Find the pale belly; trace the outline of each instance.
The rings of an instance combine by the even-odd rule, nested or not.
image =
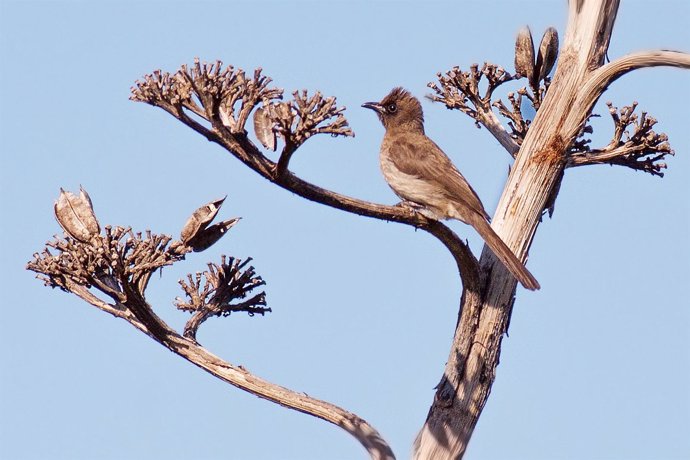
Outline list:
[[[410,202],[423,208],[422,213],[437,220],[449,218],[453,213],[451,208],[452,204],[443,190],[439,189],[437,185],[424,180],[416,176],[404,173],[397,169],[393,163],[383,156],[380,159],[380,165],[384,178],[392,189],[402,200]]]

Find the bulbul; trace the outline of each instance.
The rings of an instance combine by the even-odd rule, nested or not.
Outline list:
[[[472,226],[486,242],[496,256],[525,288],[532,290],[540,289],[539,283],[491,228],[488,216],[477,194],[443,151],[425,134],[423,112],[419,100],[401,87],[393,89],[381,102],[367,102],[361,106],[376,111],[386,131],[380,149],[380,166],[385,179],[396,194],[426,216],[437,220],[456,219]]]

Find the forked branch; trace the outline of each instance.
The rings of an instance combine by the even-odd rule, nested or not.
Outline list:
[[[231,98],[236,94],[243,94],[241,90],[222,91],[232,84],[216,81],[211,95],[203,94],[209,88],[191,84],[195,79],[194,72],[203,74],[205,67],[197,63],[191,76],[185,66],[174,76],[158,71],[146,77],[132,89],[132,99],[160,107],[188,126],[227,150],[251,169],[275,184],[309,200],[363,216],[402,223],[425,230],[436,237],[448,248],[455,260],[461,277],[464,291],[478,297],[480,289],[480,279],[478,262],[465,243],[445,225],[429,219],[405,206],[384,206],[349,197],[314,185],[301,179],[288,170],[289,160],[299,146],[314,134],[327,133],[336,136],[347,136],[352,134],[342,113],[344,109],[335,107],[335,98],[324,98],[318,93],[311,97],[304,92],[294,94],[295,102],[287,103],[264,98],[254,117],[255,134],[262,145],[271,151],[275,150],[279,139],[283,140],[284,146],[278,162],[274,162],[263,154],[248,137],[246,132],[235,123],[223,122],[218,112],[218,107],[241,105],[247,107],[241,96],[226,103],[223,97]],[[374,458],[383,458],[392,454],[383,440],[364,423],[357,424],[365,431],[350,429],[354,425],[337,423],[360,440]],[[508,75],[499,69],[485,69],[486,76],[497,85]],[[275,400],[279,403],[333,422],[333,417],[326,418],[321,410],[315,411],[299,408],[289,402]],[[234,74],[218,70],[220,62],[214,66],[212,74],[231,78]],[[190,280],[190,295],[205,295],[194,293],[196,280]],[[199,122],[187,113],[189,111],[208,123]],[[193,327],[187,330],[187,335],[193,337],[195,333]],[[203,320],[205,314],[200,313],[196,318]],[[254,98],[252,103],[258,104],[259,98]],[[196,99],[201,105],[192,105]],[[267,93],[275,96],[277,92]]]
[[[155,271],[182,260],[188,252],[204,250],[220,238],[238,219],[232,219],[210,226],[224,200],[213,201],[197,209],[182,228],[180,241],[165,235],[156,235],[148,231],[144,234],[132,232],[129,228],[107,226],[102,234],[88,194],[82,190],[79,196],[62,190],[55,207],[56,218],[65,231],[64,237],[57,237],[26,266],[47,284],[74,294],[95,307],[126,321],[175,353],[218,378],[257,396],[336,424],[354,436],[368,451],[372,459],[390,460],[394,458],[392,451],[376,430],[361,418],[334,405],[260,379],[241,366],[233,365],[213,355],[197,343],[196,334],[200,325],[211,316],[228,316],[232,313],[245,312],[251,316],[268,313],[264,292],[254,293],[255,289],[265,283],[247,262],[223,256],[220,264],[209,264],[208,271],[188,276],[188,282],[179,281],[188,300],[177,298],[177,307],[193,314],[184,329],[183,337],[157,316],[145,298],[146,282]],[[99,292],[111,300],[107,301],[99,296]]]
[[[535,111],[539,109],[548,89],[550,82],[549,74],[555,64],[558,53],[558,35],[556,29],[550,27],[545,32],[536,54],[530,29],[526,27],[519,32],[515,47],[515,67],[516,73],[512,75],[499,66],[485,62],[480,70],[477,64],[470,65],[470,72],[463,71],[457,66],[444,74],[437,73],[438,83],[432,82],[427,85],[436,93],[428,96],[433,101],[443,103],[447,108],[460,110],[474,120],[477,127],[484,126],[512,156],[516,157],[529,128],[531,120],[523,118],[522,105],[524,99],[528,99]],[[493,99],[493,92],[502,84],[523,79],[527,80],[528,85],[506,95],[511,107],[509,109],[501,99]],[[494,107],[506,119],[510,132],[505,128],[493,110]],[[484,78],[486,82],[486,90],[481,94],[480,86]]]
[[[294,153],[307,139],[316,134],[329,134],[334,137],[341,136],[354,136],[354,132],[350,129],[343,113],[345,108],[336,106],[334,97],[324,98],[319,91],[309,98],[307,90],[293,92],[293,101],[269,104],[266,108],[269,117],[260,116],[261,112],[257,111],[255,118],[255,126],[258,138],[260,132],[266,132],[266,127],[260,127],[256,120],[266,120],[273,125],[270,129],[281,136],[284,140],[284,146],[277,165],[277,175],[282,176],[287,170],[289,161]],[[275,145],[275,138],[270,144]],[[334,117],[334,121],[328,121]]]
[[[657,120],[643,111],[639,115],[634,113],[637,106],[636,102],[619,110],[608,101],[609,112],[614,122],[614,133],[611,141],[607,146],[597,149],[589,149],[587,141],[576,141],[577,150],[569,154],[566,166],[570,167],[597,164],[606,164],[626,166],[636,170],[640,170],[663,178],[662,170],[666,168],[665,157],[674,153],[669,144],[667,135],[663,133],[656,133],[653,128]]]
[[[146,76],[133,87],[131,99],[162,108],[183,123],[227,150],[251,169],[275,184],[306,199],[359,215],[401,223],[425,230],[439,239],[450,251],[456,262],[465,289],[479,290],[479,270],[477,260],[464,242],[446,226],[416,213],[404,206],[389,206],[372,203],[343,195],[317,186],[301,179],[287,169],[290,158],[301,144],[314,134],[325,133],[337,136],[349,136],[353,134],[349,129],[342,108],[336,108],[334,98],[324,98],[318,93],[309,99],[306,92],[295,93],[295,102],[288,104],[274,101],[282,96],[282,90],[271,90],[263,83],[264,99],[253,96],[251,90],[225,89],[238,84],[235,75],[245,75],[241,70],[223,71],[219,60],[211,68],[196,61],[191,73],[184,65],[176,74],[158,71]],[[220,121],[219,107],[231,104],[222,98],[232,98],[232,106],[249,107],[240,96],[234,98],[235,94],[249,94],[256,107],[261,99],[262,105],[255,114],[255,129],[262,144],[272,151],[276,142],[271,133],[281,136],[285,143],[281,166],[264,155],[248,137],[246,131],[235,128],[230,130]],[[495,84],[508,75],[497,69],[485,70]],[[196,78],[208,81],[206,74],[219,76],[207,85],[191,84]],[[187,114],[188,109],[211,124],[206,126]],[[190,101],[201,101],[201,108]]]
[[[580,119],[583,113],[588,115],[606,89],[616,80],[630,71],[642,68],[663,66],[690,69],[690,54],[677,51],[659,50],[632,53],[614,60],[589,73],[574,104],[563,124],[569,128],[568,136],[575,136],[582,123]]]
[[[492,109],[492,94],[499,86],[516,78],[501,67],[485,62],[480,71],[478,64],[472,64],[469,72],[463,71],[457,66],[443,74],[437,73],[438,83],[431,82],[427,85],[436,93],[428,96],[433,102],[441,102],[450,110],[459,110],[474,119],[476,127],[484,126],[501,144],[513,157],[519,149],[519,144],[516,140],[503,126]],[[487,87],[484,93],[480,93],[480,81],[485,78],[487,82]]]
[[[196,341],[197,330],[204,321],[213,316],[228,316],[235,312],[245,312],[252,316],[258,314],[263,316],[272,310],[266,307],[265,293],[261,292],[253,295],[247,299],[248,294],[257,287],[265,284],[262,278],[257,276],[252,266],[244,268],[252,259],[241,260],[222,256],[221,264],[208,263],[208,270],[193,276],[189,274],[186,281],[181,279],[179,283],[188,299],[177,298],[175,304],[178,309],[194,313],[185,326],[183,336]]]

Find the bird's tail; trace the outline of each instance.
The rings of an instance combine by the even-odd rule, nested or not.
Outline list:
[[[482,216],[473,213],[472,218],[468,219],[468,223],[474,227],[500,261],[526,289],[532,290],[536,290],[541,287],[535,277],[531,274],[513,252],[493,230],[487,220]]]

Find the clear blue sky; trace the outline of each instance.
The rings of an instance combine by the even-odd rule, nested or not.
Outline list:
[[[157,312],[179,329],[187,317],[171,305],[180,292],[176,280],[224,254],[253,258],[256,269],[266,279],[271,316],[212,319],[200,329],[199,338],[211,351],[270,380],[348,408],[368,420],[389,440],[400,459],[406,457],[441,376],[457,315],[459,284],[450,256],[429,235],[401,226],[353,216],[305,201],[268,184],[229,155],[159,110],[127,100],[132,82],[156,68],[173,71],[196,56],[249,69],[259,66],[288,92],[302,87],[337,96],[357,136],[353,139],[313,138],[297,154],[291,165],[297,174],[322,186],[368,200],[391,204],[397,201],[379,174],[377,152],[383,129],[361,102],[378,99],[398,84],[423,97],[436,72],[487,60],[512,68],[514,35],[526,23],[538,35],[550,24],[564,32],[567,2],[472,2],[468,3],[322,2],[0,2],[1,271],[3,332],[0,336],[0,457],[4,459],[365,459],[365,451],[339,428],[255,398],[224,384],[173,355],[128,325],[66,294],[43,287],[23,266],[58,229],[51,210],[60,187],[89,190],[101,222],[175,234],[194,207],[228,193],[221,217],[244,217],[227,238],[204,254],[196,254],[153,280],[149,297]],[[612,126],[602,102],[624,105],[634,100],[656,118],[677,152],[663,180],[617,167],[593,167],[567,171],[553,218],[540,225],[528,263],[543,289],[535,294],[520,289],[493,391],[469,448],[470,459],[677,459],[690,457],[690,312],[687,298],[690,269],[690,137],[688,133],[690,71],[656,69],[639,71],[616,82],[600,103],[594,145],[607,144]],[[510,161],[497,142],[463,115],[425,101],[427,131],[457,163],[491,212],[495,207]],[[647,48],[690,49],[690,8],[686,0],[653,2],[625,1],[619,13],[609,57]],[[478,254],[481,241],[466,225],[451,223]]]

